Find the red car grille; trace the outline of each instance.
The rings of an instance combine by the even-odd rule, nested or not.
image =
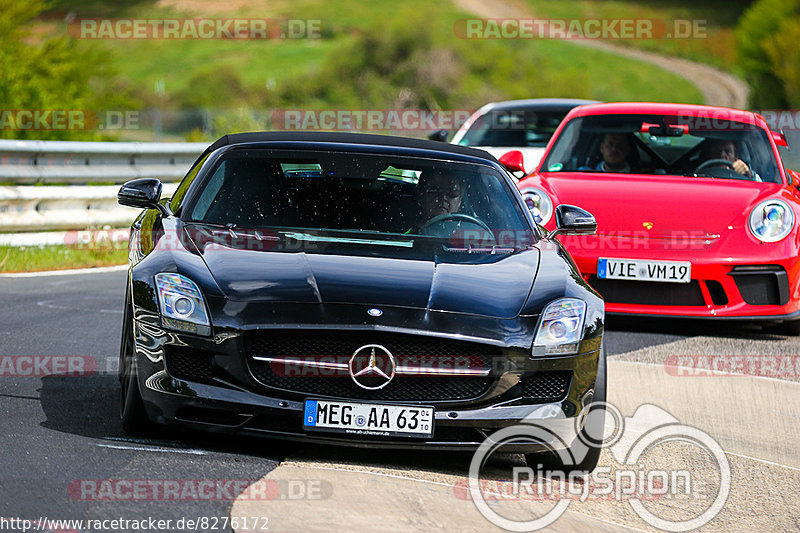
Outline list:
[[[692,280],[689,284],[679,283],[668,283],[656,282],[600,279],[593,275],[589,279],[589,284],[602,295],[607,303],[614,303],[644,305],[673,306],[706,306],[698,280]]]

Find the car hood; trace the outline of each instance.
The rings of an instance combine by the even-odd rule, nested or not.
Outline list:
[[[572,204],[584,208],[594,215],[598,224],[598,234],[627,236],[641,234],[656,238],[691,237],[702,238],[713,235],[721,235],[730,226],[740,226],[745,223],[743,216],[755,202],[762,198],[780,192],[781,185],[729,179],[714,179],[673,176],[642,176],[576,173],[572,174],[547,175],[542,182],[553,192],[558,203]]]
[[[526,301],[536,275],[539,261],[538,250],[530,249],[506,255],[466,254],[458,263],[391,257],[382,257],[253,249],[242,241],[235,247],[223,242],[199,243],[193,239],[210,272],[226,297],[236,301],[264,301],[359,304],[369,306],[398,306],[478,315],[509,319],[518,315]]]

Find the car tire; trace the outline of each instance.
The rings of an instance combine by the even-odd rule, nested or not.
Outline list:
[[[605,409],[593,405],[590,411],[601,411],[589,418],[580,433],[572,443],[569,450],[568,456],[574,458],[576,450],[586,448],[585,443],[591,443],[582,460],[574,464],[565,465],[562,460],[562,455],[554,451],[534,454],[525,454],[525,460],[530,469],[545,471],[562,472],[566,474],[591,473],[598,464],[602,449],[602,443],[592,436],[603,435],[605,419]],[[605,347],[601,345],[598,366],[598,372],[592,403],[597,404],[606,402],[606,386],[607,380]]]
[[[123,431],[131,435],[146,435],[152,428],[152,424],[146,413],[138,383],[134,345],[133,320],[131,311],[132,307],[130,296],[127,296],[123,320],[119,364],[120,396],[120,420]]]

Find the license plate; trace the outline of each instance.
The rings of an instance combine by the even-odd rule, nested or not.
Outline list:
[[[433,430],[434,408],[430,407],[356,403],[316,400],[305,400],[304,426],[305,430],[337,432],[356,435],[423,437],[432,438]]]
[[[621,279],[647,281],[682,283],[689,283],[691,279],[691,263],[687,261],[672,261],[640,260],[609,258],[598,258],[597,277],[605,279]]]

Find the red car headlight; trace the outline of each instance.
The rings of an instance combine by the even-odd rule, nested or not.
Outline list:
[[[777,199],[771,199],[760,203],[751,212],[748,226],[752,234],[761,241],[770,243],[779,241],[786,237],[792,231],[794,224],[794,214],[790,206],[784,201]]]

